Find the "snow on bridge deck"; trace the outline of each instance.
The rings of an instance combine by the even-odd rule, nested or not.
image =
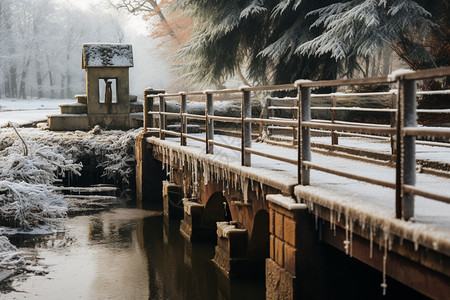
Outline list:
[[[185,160],[192,166],[195,159],[195,164],[207,169],[204,175],[228,181],[241,181],[227,184],[243,187],[244,192],[247,187],[242,185],[242,178],[246,178],[257,183],[269,185],[287,194],[296,195],[298,200],[302,197],[314,214],[317,205],[330,209],[331,216],[342,213],[346,218],[358,223],[364,228],[373,227],[382,231],[387,238],[393,235],[412,241],[416,246],[421,245],[450,256],[450,204],[436,201],[418,196],[415,197],[415,216],[409,222],[395,218],[395,190],[312,170],[309,186],[297,185],[297,166],[287,163],[255,155],[252,155],[252,167],[241,167],[240,152],[216,146],[214,148],[214,155],[205,153],[205,143],[189,140],[187,146],[180,146],[179,138],[167,138],[163,140],[151,136],[147,141],[157,146],[155,150],[165,156],[168,161]],[[313,152],[311,161],[316,164],[341,171],[395,183],[395,169],[387,166],[372,164]],[[439,194],[450,196],[450,179],[422,173],[417,173],[416,187]],[[297,160],[297,150],[288,148],[253,142],[252,149],[266,153],[282,156],[293,160]],[[424,159],[430,156],[443,158],[440,160],[447,163],[450,159],[450,148],[418,146],[418,158]],[[240,146],[240,139],[216,134],[213,140],[227,145]],[[387,145],[379,144],[378,146],[388,151]],[[345,139],[340,139],[340,144],[345,144]],[[205,138],[201,133],[198,137]],[[367,145],[370,150],[372,145]],[[227,175],[230,171],[233,175]]]

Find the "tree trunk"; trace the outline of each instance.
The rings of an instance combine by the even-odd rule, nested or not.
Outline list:
[[[17,98],[17,84],[16,80],[17,76],[17,71],[15,66],[13,64],[10,68],[10,80],[9,78],[10,86],[11,98]]]
[[[8,74],[5,74],[5,80],[4,84],[5,92],[5,98],[9,98],[11,97],[10,88],[9,78]]]
[[[37,62],[36,67],[36,79],[38,95],[37,94],[38,99],[40,99],[44,97],[42,83],[42,77],[40,69],[40,64],[41,63]]]
[[[26,99],[26,95],[25,88],[26,88],[25,83],[25,79],[27,75],[26,70],[22,71],[22,76],[19,89],[19,97],[22,99]]]
[[[56,97],[55,93],[54,86],[53,78],[51,69],[50,62],[49,58],[48,53],[46,53],[47,63],[48,68],[49,82],[51,89],[50,98],[54,99]]]
[[[67,72],[66,79],[66,99],[69,99],[73,97],[71,86],[71,76],[69,72]]]
[[[61,75],[60,88],[60,97],[61,99],[65,99],[65,77],[62,73]]]
[[[19,97],[23,99],[26,99],[26,79],[29,66],[30,62],[30,59],[29,56],[26,62],[23,67],[23,70],[21,75],[21,79],[19,91]]]

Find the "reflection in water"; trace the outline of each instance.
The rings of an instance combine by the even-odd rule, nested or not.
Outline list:
[[[192,244],[184,239],[179,233],[179,223],[170,221],[164,218],[157,212],[121,208],[89,216],[79,216],[67,220],[65,233],[22,241],[20,246],[26,250],[35,249],[42,264],[46,265],[49,272],[47,276],[31,276],[25,280],[21,278],[14,280],[11,285],[14,291],[8,293],[2,292],[0,299],[186,299],[265,299],[264,278],[231,281],[220,273],[214,266],[210,259],[214,256],[214,245],[206,244]]]

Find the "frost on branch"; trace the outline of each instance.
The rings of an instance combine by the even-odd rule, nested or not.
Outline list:
[[[35,260],[27,257],[25,253],[19,250],[13,245],[12,245],[7,237],[0,235],[0,283],[3,281],[16,274],[24,272],[32,272],[39,275],[46,274],[47,272],[44,268],[37,266]]]
[[[21,228],[27,230],[34,226],[46,224],[47,225],[53,225],[66,215],[66,206],[61,195],[55,193],[53,184],[59,180],[57,176],[63,176],[64,172],[69,172],[80,175],[81,165],[73,163],[73,161],[64,157],[59,151],[58,146],[51,146],[43,145],[29,141],[26,143],[29,149],[27,156],[23,155],[21,147],[19,146],[22,141],[14,140],[10,137],[5,137],[0,143],[0,163],[3,167],[0,171],[0,223],[8,226]]]
[[[39,225],[56,225],[65,217],[67,208],[65,201],[63,199],[63,195],[55,193],[54,187],[46,184],[32,184],[24,182],[20,182],[0,181],[0,214],[1,212],[0,222],[11,227],[21,227],[26,230]]]
[[[246,18],[251,15],[253,14],[257,14],[261,12],[267,11],[267,9],[268,8],[264,7],[264,1],[260,0],[253,0],[248,6],[242,10],[240,14],[240,18]]]
[[[414,1],[408,0],[387,2],[382,0],[355,0],[353,1],[336,3],[310,12],[307,17],[316,19],[311,27],[323,28],[323,32],[318,36],[302,44],[296,49],[296,53],[304,55],[319,56],[329,53],[336,61],[357,56],[362,57],[368,57],[386,45],[398,43],[408,33],[412,32],[422,37],[433,24],[429,21],[430,14]],[[429,59],[427,51],[419,48],[417,56],[425,56]]]
[[[138,131],[130,131],[125,134],[121,136],[113,142],[113,144],[108,147],[108,151],[105,155],[105,160],[98,165],[105,168],[102,176],[106,176],[109,179],[119,179],[124,186],[128,186],[130,182],[129,181],[130,176],[133,174],[133,167],[135,162],[134,151],[134,142]]]

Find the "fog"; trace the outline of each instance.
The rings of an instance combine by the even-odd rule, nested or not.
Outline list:
[[[145,87],[166,88],[170,84],[169,65],[162,57],[158,42],[148,37],[149,27],[139,16],[132,16],[128,12],[115,10],[102,0],[91,1],[43,0],[0,0],[0,98],[21,98],[25,99],[38,98],[73,98],[75,94],[85,94],[85,72],[81,68],[81,47],[83,43],[95,42],[112,43],[129,43],[133,44],[134,68],[130,68],[130,94],[141,95]]]

